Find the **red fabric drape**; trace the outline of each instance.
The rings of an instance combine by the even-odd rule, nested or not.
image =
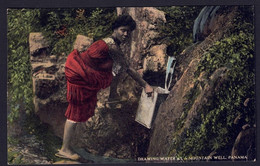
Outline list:
[[[92,116],[93,116],[97,101],[97,94],[99,90],[103,88],[107,88],[111,83],[112,79],[112,66],[113,62],[108,53],[109,49],[107,45],[103,40],[99,40],[91,45],[86,51],[80,54],[77,50],[73,50],[68,56],[65,66],[65,74],[67,81],[67,98],[69,105],[66,111],[65,116],[69,119],[78,122],[83,122]]]

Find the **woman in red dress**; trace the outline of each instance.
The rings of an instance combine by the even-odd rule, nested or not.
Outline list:
[[[64,129],[63,144],[61,149],[56,155],[59,157],[75,160],[80,159],[79,155],[72,151],[69,145],[74,133],[77,123],[85,122],[94,115],[94,111],[97,103],[97,94],[99,90],[109,87],[111,85],[112,79],[122,72],[126,72],[143,87],[145,88],[146,93],[150,94],[153,92],[153,88],[145,81],[142,78],[133,68],[131,68],[120,48],[120,44],[126,41],[130,36],[132,31],[136,28],[136,24],[130,15],[120,15],[115,21],[112,26],[113,34],[109,37],[95,42],[84,52],[80,53],[76,50],[69,54],[65,66],[65,73],[67,81],[67,99],[69,104],[65,114],[67,118]]]

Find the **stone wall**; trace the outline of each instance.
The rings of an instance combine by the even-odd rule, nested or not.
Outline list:
[[[66,81],[64,71],[65,73],[65,64],[67,56],[63,54],[59,55],[50,55],[50,52],[48,43],[41,33],[30,33],[29,39],[32,69],[33,91],[35,95],[34,98],[35,109],[36,113],[40,118],[42,122],[50,124],[54,132],[57,136],[62,137],[65,118],[64,114],[66,110],[68,104],[66,98]],[[82,51],[91,44],[93,40],[81,35],[78,35],[73,48]]]
[[[118,15],[127,14],[131,15],[137,24],[137,28],[133,31],[132,35],[132,39],[130,44],[126,46],[125,50],[126,49],[132,63],[131,63],[134,68],[138,69],[142,68],[145,72],[149,70],[154,71],[161,71],[165,70],[166,65],[165,64],[167,56],[166,51],[167,46],[160,37],[158,31],[158,26],[164,24],[166,21],[165,17],[164,12],[152,7],[130,7],[128,8],[117,8]]]

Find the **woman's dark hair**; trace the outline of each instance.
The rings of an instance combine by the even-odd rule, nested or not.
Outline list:
[[[122,15],[118,16],[116,20],[113,22],[112,26],[112,30],[113,30],[121,26],[129,26],[131,31],[133,31],[136,27],[136,23],[130,15]]]

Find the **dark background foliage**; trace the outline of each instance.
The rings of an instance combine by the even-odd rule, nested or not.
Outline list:
[[[177,57],[186,47],[191,45],[193,41],[192,37],[194,21],[203,7],[204,6],[174,6],[170,7],[161,7],[157,9],[164,11],[166,16],[166,23],[160,27],[160,33],[162,37],[163,38],[167,38],[169,41],[169,45],[167,49],[167,54],[170,56],[175,56]]]

